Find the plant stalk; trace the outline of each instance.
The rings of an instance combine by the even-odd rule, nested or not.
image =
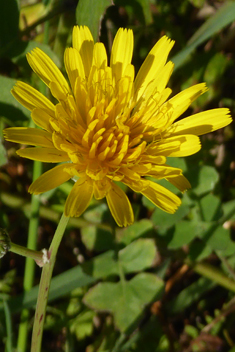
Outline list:
[[[63,214],[57,228],[48,252],[49,263],[47,263],[43,266],[41,278],[39,288],[37,303],[35,315],[35,319],[33,329],[32,341],[31,348],[31,352],[40,352],[41,350],[42,337],[43,333],[43,328],[45,319],[46,309],[48,298],[52,274],[55,263],[57,252],[65,230],[69,220],[70,219]]]

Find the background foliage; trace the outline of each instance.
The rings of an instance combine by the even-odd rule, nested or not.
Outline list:
[[[192,157],[170,160],[172,166],[181,167],[193,188],[182,196],[182,205],[173,216],[156,209],[146,198],[128,192],[135,211],[135,223],[127,229],[116,228],[105,203],[94,201],[82,217],[78,219],[71,219],[59,251],[50,293],[42,351],[133,352],[186,352],[235,351],[235,199],[234,123],[224,129],[202,137],[202,150]],[[133,28],[135,44],[133,62],[137,71],[149,51],[160,36],[166,34],[176,41],[171,58],[176,65],[170,84],[174,94],[192,85],[204,81],[210,89],[194,103],[186,115],[207,109],[218,107],[229,107],[234,117],[235,109],[235,2],[228,1],[183,0],[179,2],[168,0],[107,0],[46,0],[42,1],[22,0],[0,0],[0,129],[10,126],[32,126],[29,112],[11,96],[10,89],[18,79],[31,84],[45,94],[49,94],[26,62],[26,53],[37,46],[44,50],[63,71],[63,54],[65,46],[71,45],[71,30],[75,23],[89,25],[95,39],[103,41],[109,54],[115,33],[119,27]],[[40,174],[42,165],[17,157],[15,151],[19,146],[1,141],[0,150],[0,226],[7,229],[13,242],[39,248],[48,248],[63,209],[64,201],[72,186],[70,182],[31,200],[27,190],[34,175]],[[33,315],[41,269],[32,267],[33,281],[29,286],[30,275],[24,271],[25,260],[9,252],[0,262],[0,350],[11,351],[29,351],[30,338],[22,345],[23,335],[31,334]],[[34,225],[29,232],[30,244],[28,238],[28,224]],[[23,327],[26,321],[25,333]]]

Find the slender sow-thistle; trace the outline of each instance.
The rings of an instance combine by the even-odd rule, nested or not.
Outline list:
[[[101,43],[95,43],[88,28],[74,26],[72,38],[72,47],[65,50],[64,61],[69,83],[54,63],[44,52],[37,48],[27,55],[28,62],[33,70],[49,88],[58,103],[54,104],[39,92],[26,83],[18,82],[12,91],[15,98],[31,112],[32,119],[39,128],[9,128],[4,131],[6,140],[33,146],[28,148],[18,150],[16,154],[29,159],[58,164],[35,180],[29,188],[29,193],[38,194],[53,189],[72,178],[76,180],[65,204],[65,215],[69,217],[80,216],[87,208],[92,198],[99,199],[106,198],[110,210],[118,226],[127,226],[134,221],[133,212],[130,202],[124,191],[118,185],[116,181],[120,181],[134,191],[140,193],[161,209],[169,213],[174,213],[181,203],[180,197],[148,178],[165,179],[183,192],[191,186],[183,175],[181,169],[168,166],[166,162],[167,157],[183,157],[196,153],[201,147],[198,136],[226,126],[231,122],[228,109],[222,108],[206,111],[178,120],[193,101],[207,90],[205,83],[195,85],[170,98],[171,89],[166,86],[173,70],[173,63],[166,60],[174,42],[165,36],[155,44],[142,65],[137,75],[131,62],[133,50],[133,31],[119,28],[113,43],[109,66],[105,46]]]

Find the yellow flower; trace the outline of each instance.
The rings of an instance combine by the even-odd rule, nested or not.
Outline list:
[[[80,216],[87,208],[93,196],[97,199],[106,198],[110,211],[119,226],[127,226],[134,221],[133,210],[126,195],[115,181],[120,181],[134,191],[142,194],[157,206],[168,213],[174,213],[181,202],[177,196],[162,186],[144,177],[150,176],[158,179],[166,179],[182,192],[191,187],[181,169],[171,167],[166,164],[166,157],[182,157],[196,153],[201,148],[198,136],[226,126],[231,122],[228,109],[222,108],[199,113],[175,122],[194,100],[207,90],[204,83],[195,85],[185,90],[168,100],[172,90],[166,86],[173,70],[173,62],[166,63],[168,55],[174,43],[164,35],[155,45],[148,55],[135,78],[134,68],[131,62],[133,50],[133,31],[125,29],[119,29],[113,43],[110,62],[108,67],[106,50],[102,43],[95,43],[88,28],[75,26],[73,30],[73,47],[65,50],[64,61],[70,85],[60,71],[49,57],[37,47],[26,57],[33,70],[46,84],[58,103],[55,105],[39,92],[24,82],[18,82],[12,91],[15,98],[32,112],[32,120],[42,129],[32,128],[9,128],[4,131],[6,140],[38,147],[17,150],[17,154],[30,159],[59,164],[39,177],[29,188],[30,193],[38,194],[54,188],[74,177],[77,179],[66,201],[65,208],[65,216]]]

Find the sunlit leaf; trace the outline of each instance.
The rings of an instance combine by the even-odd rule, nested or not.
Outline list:
[[[27,120],[30,116],[30,111],[29,111],[20,104],[12,95],[10,91],[12,89],[16,82],[15,80],[7,77],[1,76],[0,77],[0,85],[1,89],[0,100],[0,106],[1,116],[5,117],[9,120],[9,124],[13,126],[17,124],[21,125],[22,121]]]
[[[93,36],[95,42],[98,40],[100,28],[100,24],[106,10],[111,4],[112,6],[112,0],[79,0],[76,11],[76,20],[78,25],[84,25],[88,26]]]
[[[143,313],[143,307],[155,299],[160,298],[163,292],[164,282],[160,279],[157,276],[149,273],[140,273],[129,281],[121,281],[117,283],[100,283],[88,291],[88,292],[84,297],[84,303],[96,310],[113,312],[116,326],[123,332],[132,327],[138,322]]]

